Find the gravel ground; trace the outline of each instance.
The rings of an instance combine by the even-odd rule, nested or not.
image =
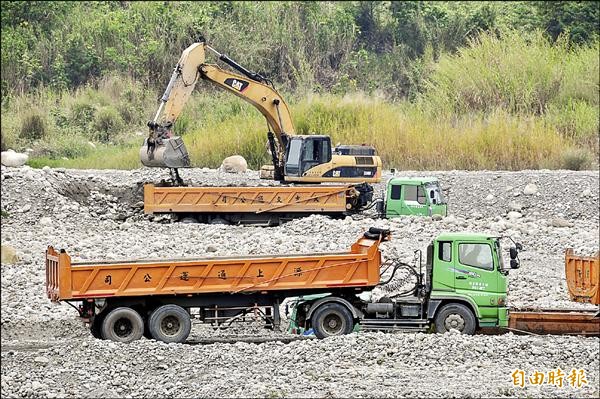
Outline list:
[[[67,305],[52,305],[44,295],[44,251],[48,245],[66,249],[75,260],[274,253],[345,250],[370,225],[392,229],[393,240],[382,245],[384,257],[411,261],[414,249],[424,249],[429,241],[442,231],[469,231],[507,234],[524,244],[521,269],[510,272],[509,301],[513,307],[554,308],[594,308],[570,302],[564,277],[564,248],[573,247],[577,254],[593,255],[599,247],[599,171],[445,172],[401,172],[405,176],[438,175],[449,199],[451,215],[439,221],[426,218],[405,217],[389,221],[370,219],[370,214],[336,220],[316,215],[271,228],[170,223],[168,218],[144,216],[141,209],[143,183],[166,178],[163,170],[109,171],[14,168],[2,168],[1,208],[10,215],[2,218],[2,244],[14,247],[20,259],[15,265],[2,264],[1,318],[2,334],[2,397],[29,396],[56,397],[234,396],[255,397],[441,396],[454,397],[526,396],[535,397],[599,397],[599,338],[502,335],[406,334],[361,333],[319,341],[219,344],[205,345],[164,344],[145,339],[126,345],[92,339],[76,318],[76,312]],[[510,374],[517,367],[529,374],[535,370],[547,372],[558,367],[567,373],[573,368],[585,368],[588,384],[581,388],[527,385],[522,388],[513,386]],[[264,184],[253,170],[236,176],[206,169],[183,170],[182,177],[196,185]],[[284,338],[284,333],[237,330],[217,334],[252,333]],[[203,325],[194,325],[194,337],[204,337],[215,333]]]

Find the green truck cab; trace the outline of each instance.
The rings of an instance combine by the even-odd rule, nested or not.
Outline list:
[[[447,216],[447,204],[437,178],[433,177],[417,177],[413,178],[403,177],[393,177],[387,183],[386,192],[384,201],[380,201],[377,205],[380,217],[391,218],[407,215],[416,215],[431,216],[435,214]]]
[[[463,233],[443,233],[430,243],[426,252],[425,270],[423,270],[420,251],[416,251],[419,265],[411,266],[392,259],[393,270],[392,277],[385,283],[392,282],[397,269],[408,268],[415,277],[415,286],[403,293],[384,296],[375,302],[365,298],[364,293],[359,296],[351,292],[336,291],[329,294],[297,298],[293,303],[288,332],[297,333],[314,332],[319,338],[350,333],[356,330],[374,330],[429,331],[446,332],[453,329],[465,334],[473,334],[483,327],[508,327],[507,290],[508,271],[519,267],[518,253],[523,247],[516,242],[510,249],[510,264],[507,269],[502,256],[501,237],[483,234]],[[326,305],[331,312],[316,311]]]

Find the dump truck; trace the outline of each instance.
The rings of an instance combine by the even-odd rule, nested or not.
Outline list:
[[[339,217],[360,211],[372,201],[372,189],[365,185],[324,185],[228,187],[163,187],[152,184],[144,184],[144,213],[149,214],[170,214],[177,220],[188,223],[198,222],[216,224],[259,224],[268,226],[277,225],[289,220],[314,214],[320,214],[333,217]]]
[[[447,204],[437,178],[392,178],[387,183],[384,198],[374,201],[371,186],[362,184],[336,185],[296,185],[240,187],[196,187],[162,186],[151,184],[144,184],[144,213],[149,214],[170,214],[177,220],[189,223],[199,222],[221,224],[259,224],[269,226],[277,225],[292,219],[317,214],[333,217],[341,217],[363,211],[377,205],[378,217],[391,218],[407,215],[421,215],[430,216],[434,214],[447,215]]]
[[[313,327],[318,338],[351,333],[357,324],[372,329],[402,329],[425,330],[433,325],[437,331],[444,332],[453,328],[470,335],[483,326],[507,326],[506,289],[507,271],[502,260],[500,238],[482,234],[441,234],[428,247],[424,274],[420,260],[411,268],[418,281],[407,295],[397,295],[375,302],[363,299],[358,295],[389,283],[398,269],[409,265],[395,259],[383,262],[380,244],[391,239],[390,231],[373,227],[367,231],[345,252],[300,255],[254,256],[142,260],[73,262],[67,252],[49,247],[46,252],[46,288],[48,298],[53,302],[63,301],[72,304],[97,337],[123,342],[131,342],[145,335],[164,342],[184,342],[190,333],[192,317],[218,326],[247,313],[261,314],[269,325],[278,329],[280,322],[279,306],[285,298],[322,293],[330,294],[303,307],[298,311],[298,320],[305,327]],[[517,268],[519,244],[511,248],[510,268]],[[392,269],[392,278],[381,281],[382,267]]]

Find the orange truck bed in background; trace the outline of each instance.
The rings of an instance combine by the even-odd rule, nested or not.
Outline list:
[[[573,249],[570,248],[565,251],[565,272],[570,296],[572,301],[596,304],[600,304],[600,272],[599,268],[600,264],[600,251],[593,257],[578,256],[574,255]]]
[[[237,293],[319,288],[362,287],[372,287],[380,283],[381,254],[379,250],[380,240],[367,239],[363,237],[353,244],[349,252],[302,255],[220,257],[192,259],[188,258],[161,260],[138,260],[95,262],[72,262],[70,256],[64,251],[58,251],[49,246],[46,253],[46,283],[47,295],[52,301],[119,296],[186,295],[209,293]]]
[[[178,212],[203,213],[235,212],[244,213],[285,212],[328,212],[341,213],[347,211],[348,197],[356,195],[355,190],[352,185],[322,185],[300,186],[228,187],[158,187],[152,184],[144,184],[144,210],[145,214]]]

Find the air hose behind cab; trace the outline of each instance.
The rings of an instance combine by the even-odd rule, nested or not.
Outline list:
[[[391,276],[386,280],[381,282],[376,286],[387,292],[392,292],[399,288],[403,287],[410,279],[414,277],[416,283],[409,289],[388,297],[389,299],[398,297],[412,295],[417,291],[421,285],[421,277],[414,267],[406,263],[396,260],[388,262],[388,266],[381,272],[381,277],[391,267],[393,268]],[[398,270],[406,270],[406,276],[403,278],[393,282],[395,275]]]

